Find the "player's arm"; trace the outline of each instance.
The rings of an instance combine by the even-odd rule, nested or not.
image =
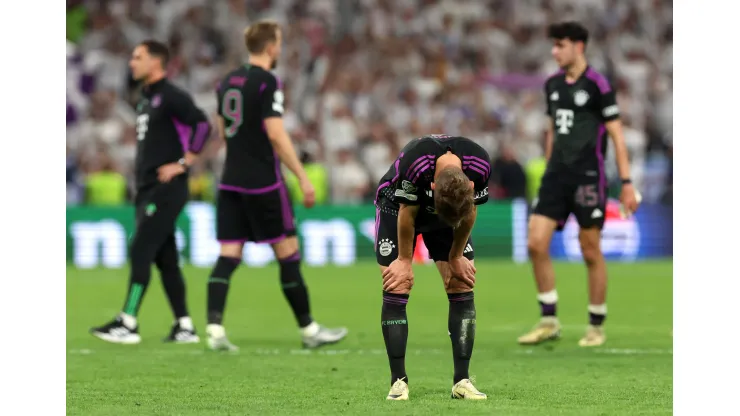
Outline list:
[[[622,180],[630,179],[630,168],[628,151],[624,137],[622,125],[620,118],[619,108],[616,102],[616,94],[610,87],[601,92],[599,110],[606,129],[613,142],[615,149],[615,156],[619,174]]]
[[[545,113],[547,116],[547,120],[545,134],[545,150],[544,148],[545,156],[544,154],[546,160],[549,161],[552,151],[553,144],[554,140],[554,117],[553,110],[551,105],[550,92],[550,79],[545,84],[544,88],[545,106],[546,108]]]
[[[173,96],[169,105],[170,112],[172,117],[190,128],[190,134],[188,140],[188,148],[185,154],[185,161],[188,166],[192,165],[195,161],[199,153],[203,150],[210,135],[211,127],[206,114],[199,108],[195,104],[189,95],[179,90],[173,89],[172,94]]]
[[[277,88],[277,80],[273,77],[271,77],[262,95],[261,109],[266,131],[271,143],[282,163],[302,182],[308,181],[307,175],[298,157],[292,142],[284,126],[282,117],[284,110],[283,104],[284,98],[283,92]]]
[[[419,210],[419,205],[409,205],[401,203],[400,205],[397,223],[398,235],[398,260],[411,261],[413,257],[413,251],[415,232],[415,220]]]
[[[477,206],[474,206],[470,214],[464,218],[458,226],[453,229],[453,242],[449,254],[449,258],[452,259],[462,257],[467,242],[471,234],[477,215]]]
[[[544,155],[547,162],[550,158],[551,157],[554,139],[554,121],[552,117],[548,116],[545,134],[545,144]]]

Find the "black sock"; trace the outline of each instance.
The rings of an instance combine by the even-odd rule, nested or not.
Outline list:
[[[541,316],[544,317],[552,317],[556,316],[557,303],[548,304],[541,301],[539,301],[539,303],[541,310]]]
[[[469,364],[472,354],[474,343],[475,335],[476,313],[474,301],[474,295],[472,291],[463,293],[448,294],[449,304],[448,327],[452,344],[453,350],[454,372],[453,383],[456,383],[463,379],[469,378]]]
[[[131,266],[128,293],[123,308],[123,313],[136,317],[138,314],[141,303],[150,281],[151,277],[151,265],[154,257],[141,237],[135,236],[130,249]]]
[[[160,272],[162,283],[174,315],[176,319],[187,316],[189,316],[186,300],[186,287],[179,264],[179,258],[174,235],[172,235],[164,244],[155,258],[155,263]]]
[[[240,263],[242,259],[229,257],[220,256],[211,272],[208,282],[207,292],[207,318],[208,324],[222,324],[226,301],[232,275]]]
[[[285,297],[293,311],[295,317],[300,328],[307,326],[313,322],[310,312],[310,306],[307,289],[300,271],[300,253],[297,252],[286,258],[279,260],[280,270],[280,280],[282,289]]]
[[[405,366],[405,357],[408,335],[408,326],[406,310],[406,306],[409,298],[409,294],[398,294],[388,293],[384,291],[381,315],[381,322],[383,335],[391,371],[391,385],[398,379],[405,379],[406,383],[408,382]]]
[[[590,325],[595,326],[599,326],[603,325],[604,321],[605,321],[606,315],[602,314],[597,314],[589,312],[589,321]]]

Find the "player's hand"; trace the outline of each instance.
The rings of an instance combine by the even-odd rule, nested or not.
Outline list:
[[[639,204],[634,186],[630,183],[623,185],[621,190],[620,199],[621,204],[624,209],[628,214],[632,214],[638,210]]]
[[[300,181],[300,185],[301,191],[303,195],[303,205],[307,208],[311,208],[315,203],[315,190],[313,186],[309,180],[305,179],[305,180]]]
[[[382,275],[383,279],[383,290],[387,292],[391,292],[396,289],[403,289],[410,290],[413,285],[413,274],[412,263],[410,259],[408,260],[396,259],[384,270]]]
[[[475,279],[476,268],[470,260],[462,256],[454,258],[450,258],[448,263],[449,263],[451,274],[451,278],[461,280],[467,287],[473,288],[475,284],[476,277]]]
[[[185,167],[178,163],[174,162],[163,165],[158,168],[158,177],[159,181],[163,183],[167,183],[171,181],[174,177],[179,175],[185,173]]]

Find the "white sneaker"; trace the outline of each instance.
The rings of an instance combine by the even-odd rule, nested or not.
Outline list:
[[[325,345],[333,344],[339,342],[348,334],[348,330],[345,328],[326,328],[321,326],[315,322],[313,322],[306,327],[301,329],[302,333],[302,340],[304,348],[316,348]]]
[[[409,389],[407,383],[402,379],[398,379],[392,386],[387,396],[387,400],[396,400],[394,401],[408,400],[409,393]]]
[[[219,351],[237,352],[239,348],[231,343],[226,336],[224,327],[222,325],[214,324],[209,324],[206,329],[207,337],[207,345],[210,350]]]
[[[125,324],[123,317],[119,315],[112,321],[100,327],[92,328],[89,333],[98,338],[108,342],[119,344],[139,344],[141,341],[141,337],[138,332],[138,325],[134,324],[134,326],[130,327]]]
[[[487,400],[487,395],[477,390],[469,379],[464,379],[456,383],[452,388],[451,398],[455,399],[478,400]]]

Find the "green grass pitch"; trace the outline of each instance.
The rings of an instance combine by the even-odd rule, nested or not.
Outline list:
[[[609,314],[606,325],[608,339],[606,347],[587,350],[576,346],[587,321],[586,277],[582,264],[557,264],[559,315],[564,326],[563,337],[559,342],[533,348],[517,346],[515,339],[539,319],[533,280],[527,265],[477,261],[478,281],[476,289],[477,329],[471,372],[479,389],[489,395],[486,402],[453,401],[449,398],[452,374],[451,346],[447,331],[447,301],[435,267],[416,266],[416,283],[408,304],[409,330],[407,369],[411,381],[409,402],[387,402],[389,371],[380,328],[381,286],[376,264],[363,263],[347,268],[303,268],[312,301],[313,316],[322,324],[347,326],[351,332],[343,343],[315,351],[302,351],[295,323],[279,287],[276,265],[258,270],[242,266],[232,280],[225,322],[231,340],[242,348],[238,355],[207,352],[203,345],[166,345],[160,341],[168,332],[172,318],[155,271],[140,314],[140,332],[144,340],[139,346],[110,345],[89,335],[88,329],[109,319],[121,309],[128,276],[126,270],[67,270],[67,414],[74,415],[439,415],[643,415],[672,414],[672,261],[629,264],[610,264]],[[206,270],[186,267],[189,307],[201,337],[205,331]]]

